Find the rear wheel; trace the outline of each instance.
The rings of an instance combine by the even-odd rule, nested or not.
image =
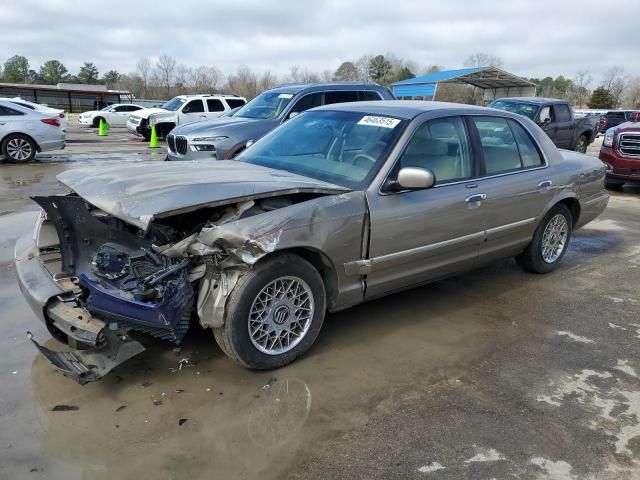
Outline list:
[[[547,273],[555,269],[564,255],[568,246],[572,231],[572,216],[570,210],[565,204],[561,203],[551,209],[537,228],[535,232],[532,240],[525,250],[515,258],[519,265],[528,271],[536,273]]]
[[[238,364],[252,369],[270,369],[284,366],[306,352],[316,340],[323,323],[326,305],[324,284],[318,272],[309,262],[293,254],[284,253],[275,255],[258,263],[240,279],[227,301],[224,326],[213,329],[216,341],[224,352]]]
[[[100,124],[100,121],[104,119],[101,117],[95,117],[93,121],[93,127],[95,128],[99,128]]]
[[[587,136],[581,135],[578,139],[575,146],[575,150],[576,152],[585,153],[587,152],[588,142]]]
[[[21,163],[31,161],[35,156],[37,152],[37,147],[34,141],[30,138],[24,135],[18,134],[13,134],[6,137],[2,143],[1,150],[2,148],[2,153],[9,161]]]

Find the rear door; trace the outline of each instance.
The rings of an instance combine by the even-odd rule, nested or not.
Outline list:
[[[207,109],[208,111],[206,115],[207,118],[216,118],[222,115],[226,111],[225,106],[221,100],[215,98],[211,98],[206,100]]]
[[[8,133],[14,130],[17,123],[22,121],[26,118],[24,113],[9,107],[0,104],[0,140]]]
[[[474,116],[470,117],[470,128],[476,131],[471,133],[477,136],[482,164],[482,176],[477,181],[477,190],[485,194],[486,198],[483,203],[485,239],[480,248],[479,260],[484,262],[518,253],[528,244],[536,227],[537,218],[552,199],[555,191],[542,151],[521,123],[512,119],[488,116]]]
[[[556,136],[557,140],[556,144],[559,148],[570,149],[572,148],[574,129],[575,125],[568,105],[564,104],[554,104],[552,107],[552,117],[556,126]]]
[[[462,118],[456,116],[429,120],[418,126],[390,174],[395,176],[400,168],[409,167],[427,168],[435,174],[436,185],[430,189],[386,193],[367,191],[367,197],[370,213],[370,227],[369,268],[366,294],[368,298],[471,268],[476,261],[483,236],[483,201],[475,181],[477,168],[473,156],[467,128]]]
[[[178,118],[178,123],[182,124],[201,120],[208,117],[205,111],[204,102],[200,99],[194,99],[189,101],[183,106]]]

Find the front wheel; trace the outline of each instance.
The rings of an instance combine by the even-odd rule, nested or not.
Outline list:
[[[524,251],[515,258],[521,267],[528,271],[536,273],[547,273],[555,269],[564,255],[568,246],[572,231],[572,216],[570,210],[566,205],[561,203],[553,207],[547,214],[536,230],[530,243]]]
[[[37,152],[37,147],[34,141],[30,138],[24,135],[18,134],[13,134],[6,137],[2,143],[1,147],[2,153],[7,159],[13,162],[27,162],[33,160]]]
[[[296,255],[283,252],[259,262],[240,279],[227,301],[224,326],[213,329],[215,338],[224,353],[240,365],[254,369],[269,369],[281,367],[293,361],[308,350],[315,341],[323,324],[326,307],[326,296],[323,281],[317,270],[307,261]]]
[[[581,135],[578,139],[575,146],[575,151],[581,153],[585,153],[587,152],[588,142],[587,138],[583,135]]]

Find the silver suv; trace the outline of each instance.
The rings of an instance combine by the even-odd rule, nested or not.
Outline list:
[[[249,145],[292,117],[306,110],[323,105],[360,101],[384,100],[395,99],[386,87],[375,84],[353,83],[326,83],[322,84],[297,84],[280,86],[264,92],[254,98],[231,116],[192,123],[174,128],[167,137],[168,154],[167,161],[204,159],[219,160],[233,158]]]

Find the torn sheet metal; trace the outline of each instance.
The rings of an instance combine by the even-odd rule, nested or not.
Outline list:
[[[262,257],[276,249],[280,236],[289,220],[285,217],[279,222],[265,221],[249,222],[250,226],[238,222],[241,216],[255,204],[251,200],[227,208],[216,222],[174,244],[155,247],[156,251],[170,257],[207,257],[206,263],[198,265],[189,271],[189,279],[201,279],[197,302],[197,310],[200,322],[205,327],[219,327],[223,325],[226,301],[241,276]]]
[[[33,337],[32,333],[27,331],[27,337],[36,347],[52,364],[55,368],[82,385],[90,382],[97,381],[117,366],[145,350],[144,346],[127,335],[118,335],[113,332],[108,332],[106,336],[106,346],[100,350],[77,350],[66,352],[57,352],[40,345]]]

